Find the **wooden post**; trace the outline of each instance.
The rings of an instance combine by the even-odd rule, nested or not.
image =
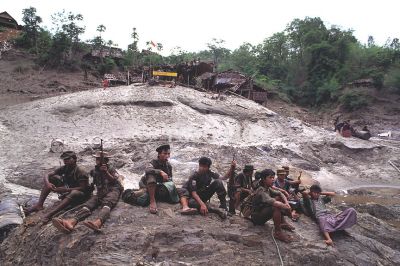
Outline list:
[[[130,74],[128,69],[127,74],[127,85],[129,86],[130,75],[128,74]]]

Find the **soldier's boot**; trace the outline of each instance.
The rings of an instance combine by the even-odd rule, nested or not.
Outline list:
[[[226,219],[227,217],[227,213],[225,209],[219,208],[214,207],[209,204],[207,204],[207,208],[210,213],[214,213],[218,215],[221,219]]]

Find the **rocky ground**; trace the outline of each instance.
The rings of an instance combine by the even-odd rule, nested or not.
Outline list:
[[[154,149],[161,143],[169,142],[172,147],[171,162],[174,168],[175,181],[180,185],[196,167],[198,158],[204,154],[214,160],[213,168],[222,174],[226,171],[234,154],[239,166],[252,162],[258,169],[267,167],[275,169],[285,164],[291,165],[293,175],[303,170],[304,183],[320,182],[324,188],[357,195],[357,187],[384,186],[394,189],[391,195],[399,195],[400,175],[388,162],[398,163],[400,145],[398,141],[373,138],[369,141],[351,138],[346,140],[332,132],[291,117],[282,116],[251,101],[231,96],[223,101],[211,99],[211,95],[182,87],[171,88],[142,86],[128,86],[77,92],[7,107],[0,110],[0,179],[3,183],[1,199],[16,199],[21,202],[37,197],[42,180],[43,173],[59,165],[59,153],[49,152],[52,139],[60,139],[66,148],[78,152],[80,164],[89,169],[93,163],[92,155],[102,137],[106,150],[114,154],[114,164],[125,177],[125,188],[136,187],[146,162],[155,156]],[[103,234],[96,235],[80,225],[72,235],[61,235],[50,225],[42,226],[37,222],[42,212],[27,219],[0,245],[0,258],[7,264],[75,264],[84,261],[99,265],[122,264],[196,265],[205,263],[215,265],[225,263],[242,265],[279,264],[275,243],[270,237],[272,226],[258,227],[237,216],[222,221],[212,214],[207,217],[182,217],[178,213],[179,206],[164,205],[157,220],[145,209],[120,203],[112,213],[110,221],[106,223]],[[398,219],[400,202],[395,196],[390,196],[391,202],[374,203],[345,201],[346,195],[333,204],[339,209],[345,206],[355,206],[359,213],[359,224],[348,231],[350,235],[338,234],[334,239],[336,246],[326,248],[316,226],[308,217],[302,217],[293,234],[298,241],[288,245],[278,243],[285,264],[393,265],[400,264]],[[367,196],[379,198],[380,193]],[[388,216],[382,215],[382,208]]]

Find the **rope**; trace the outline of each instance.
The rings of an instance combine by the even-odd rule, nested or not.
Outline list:
[[[276,247],[278,254],[281,264],[281,266],[285,265],[283,263],[283,262],[280,251],[279,247],[275,239],[274,234],[274,228],[273,226],[271,233],[271,235],[276,246]]]

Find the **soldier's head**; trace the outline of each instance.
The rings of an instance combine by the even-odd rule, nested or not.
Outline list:
[[[205,172],[209,171],[210,168],[212,164],[212,160],[210,158],[206,157],[201,157],[198,162],[199,163],[199,167],[198,171],[201,173],[205,173]]]
[[[245,165],[243,169],[243,174],[247,177],[252,177],[254,172],[254,170],[256,170],[253,165]]]
[[[318,185],[315,184],[310,187],[310,194],[311,198],[315,200],[319,198],[320,194],[322,191],[321,187]]]
[[[158,154],[158,159],[161,161],[168,161],[168,160],[170,156],[170,146],[169,144],[165,144],[160,146],[156,149],[156,150]]]
[[[260,184],[265,187],[272,187],[274,180],[275,176],[275,172],[273,170],[269,169],[264,169],[264,170],[260,172]]]
[[[109,158],[112,157],[106,152],[101,152],[100,151],[96,152],[93,156],[95,157],[96,161],[96,165],[107,164],[109,162]]]
[[[77,160],[77,156],[76,156],[75,152],[71,151],[66,151],[61,154],[60,159],[62,159],[64,163],[64,165],[68,166],[71,165],[75,165]]]
[[[282,181],[284,180],[287,175],[287,171],[286,173],[285,169],[278,169],[277,172],[277,178]]]
[[[289,166],[282,166],[282,170],[283,169],[286,171],[286,175],[289,175],[289,168],[290,170]]]

